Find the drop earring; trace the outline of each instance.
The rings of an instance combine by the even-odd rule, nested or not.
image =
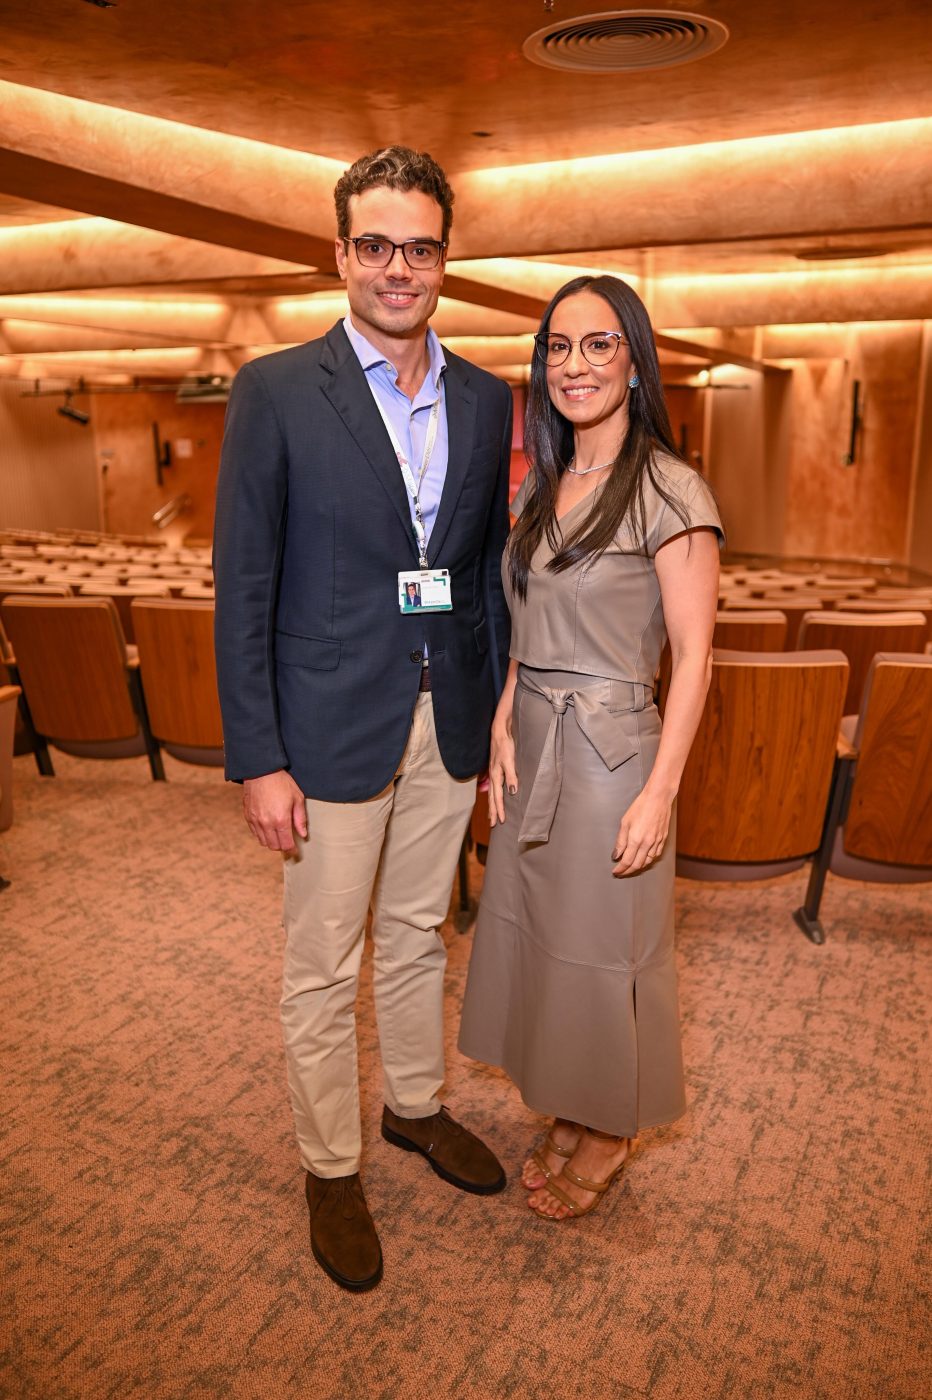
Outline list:
[[[633,389],[638,387],[639,383],[639,377],[636,372],[628,382],[629,388]]]

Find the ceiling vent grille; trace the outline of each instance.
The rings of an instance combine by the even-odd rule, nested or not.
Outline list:
[[[523,53],[530,61],[549,68],[596,73],[636,72],[664,68],[689,62],[709,55],[727,43],[729,32],[724,24],[697,14],[675,11],[625,10],[578,16],[551,24],[531,35],[523,44]]]

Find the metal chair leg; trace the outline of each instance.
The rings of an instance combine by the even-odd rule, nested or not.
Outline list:
[[[167,781],[158,741],[152,734],[140,676],[138,670],[130,669],[127,673],[129,687],[134,707],[138,716],[153,779],[157,781]]]
[[[20,694],[18,698],[18,708],[32,749],[39,773],[43,776],[56,776],[46,739],[36,730],[20,675],[14,663],[7,661],[6,663],[12,683],[20,687]]]
[[[794,911],[793,918],[799,928],[817,946],[825,943],[825,932],[819,916],[820,905],[837,832],[844,816],[855,760],[850,758],[836,758],[828,806],[819,849],[814,855],[804,904]]]

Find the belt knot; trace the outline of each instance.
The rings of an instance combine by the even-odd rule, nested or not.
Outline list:
[[[614,769],[634,755],[639,750],[625,733],[620,711],[610,711],[589,686],[576,689],[554,688],[525,675],[519,681],[523,688],[547,700],[553,712],[525,809],[519,837],[520,842],[547,842],[562,788],[564,753],[563,718],[569,706],[573,706],[577,725],[610,770]],[[643,708],[647,701],[647,687],[637,686],[643,693],[640,704],[633,684],[631,710]]]

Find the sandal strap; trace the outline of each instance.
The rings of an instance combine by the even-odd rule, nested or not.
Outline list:
[[[585,1213],[590,1207],[583,1207],[558,1186],[560,1181],[556,1178],[549,1181],[546,1188],[548,1192],[569,1209],[572,1215]],[[564,1168],[562,1175],[566,1175],[566,1168]]]
[[[617,1135],[604,1132],[591,1128],[586,1128],[586,1132],[592,1137],[602,1141],[606,1141],[621,1142],[627,1140],[624,1135]]]
[[[547,1137],[545,1141],[545,1149],[551,1151],[556,1155],[567,1160],[572,1157],[576,1149],[564,1147],[555,1142],[551,1133]]]
[[[562,1169],[561,1176],[580,1189],[600,1194],[608,1190],[621,1168],[622,1163],[604,1182],[596,1182],[583,1178],[567,1166]],[[553,1183],[547,1188],[552,1189]]]

